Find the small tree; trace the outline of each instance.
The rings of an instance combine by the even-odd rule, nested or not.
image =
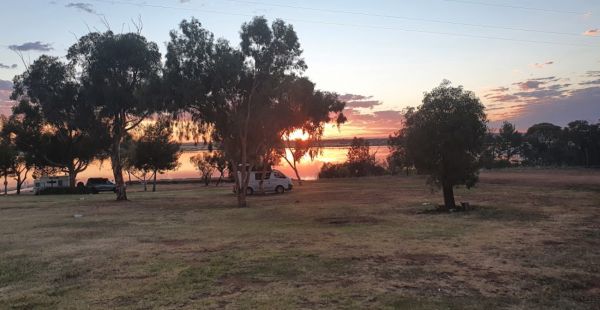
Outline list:
[[[563,145],[567,143],[563,140],[563,132],[561,127],[550,123],[540,123],[532,126],[528,129],[524,137],[525,141],[523,153],[528,162],[529,163],[535,165],[561,165],[564,161],[565,157],[564,154],[566,147]]]
[[[150,175],[153,180],[152,192],[156,192],[156,182],[157,174],[178,168],[178,160],[181,153],[179,143],[172,141],[172,137],[173,131],[170,120],[166,118],[159,118],[155,123],[144,127],[143,136],[136,141],[133,150],[133,157],[131,161],[132,166],[144,174],[144,181],[146,175]]]
[[[462,86],[453,87],[450,82],[445,80],[441,85],[426,93],[423,100],[423,104],[416,109],[409,109],[405,116],[405,126],[402,130],[406,140],[406,148],[418,171],[429,175],[429,184],[441,187],[443,191],[445,208],[450,209],[455,208],[454,194],[453,190],[455,186],[464,184],[469,188],[475,185],[478,180],[479,158],[483,149],[487,126],[487,121],[483,105],[473,92],[463,90]]]
[[[14,166],[17,159],[18,154],[14,147],[5,141],[4,139],[0,139],[0,178],[3,178],[4,191],[4,195],[8,195],[8,176],[12,174],[12,170]]]
[[[199,171],[201,178],[204,182],[205,186],[209,186],[212,175],[215,169],[215,164],[212,157],[209,153],[199,153],[191,157],[190,161],[195,167]]]
[[[216,182],[215,186],[219,186],[227,170],[231,171],[231,169],[228,162],[225,157],[221,151],[213,151],[212,155],[210,156],[209,161],[215,169],[219,173],[219,177]]]
[[[406,139],[402,131],[399,131],[389,136],[388,141],[388,145],[390,152],[387,158],[388,168],[391,174],[396,174],[404,169],[406,174],[409,175],[410,168],[413,166],[413,162],[408,155],[406,147]]]
[[[511,123],[507,122],[503,122],[503,124],[499,131],[499,137],[500,143],[499,147],[502,154],[509,163],[513,156],[519,153],[523,138],[522,134],[516,130],[515,126]]]

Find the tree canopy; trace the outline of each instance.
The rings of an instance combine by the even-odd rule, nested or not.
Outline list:
[[[13,100],[19,100],[19,104],[13,108],[13,113],[5,127],[5,135],[9,135],[20,152],[26,154],[39,167],[51,167],[68,174],[70,178],[70,186],[74,188],[77,175],[85,169],[93,159],[100,157],[107,146],[107,142],[103,134],[103,124],[96,119],[93,107],[85,102],[81,95],[81,86],[75,76],[75,72],[71,65],[61,62],[58,58],[42,55],[21,75],[15,77],[14,90],[11,96]]]
[[[85,102],[93,107],[98,118],[106,127],[105,135],[110,138],[110,156],[113,173],[117,188],[117,200],[127,200],[120,149],[121,143],[127,133],[135,128],[145,119],[161,108],[162,100],[160,82],[160,75],[162,67],[161,56],[157,45],[153,42],[148,42],[145,37],[137,33],[114,34],[111,30],[103,33],[93,32],[80,38],[78,42],[69,48],[67,56],[73,66],[81,67],[80,78],[82,91]]]
[[[169,101],[172,107],[188,113],[210,133],[211,139],[221,145],[224,155],[231,164],[236,182],[239,206],[246,206],[245,189],[248,183],[248,170],[255,166],[265,166],[273,157],[275,149],[280,148],[284,133],[303,128],[314,129],[316,136],[323,120],[330,121],[330,112],[337,113],[340,123],[345,119],[341,113],[344,106],[334,94],[315,91],[313,82],[300,76],[306,68],[298,38],[292,26],[276,19],[270,26],[264,17],[256,17],[249,22],[243,24],[240,33],[240,48],[234,48],[224,39],[215,40],[214,35],[202,27],[199,21],[195,20],[181,22],[179,31],[172,31],[167,54],[165,73],[166,88],[170,94]]]
[[[445,208],[455,208],[453,189],[456,185],[465,185],[470,188],[478,181],[479,157],[483,149],[485,136],[487,129],[487,121],[483,105],[473,92],[464,90],[461,86],[453,87],[449,81],[445,81],[440,85],[429,92],[425,93],[422,105],[415,109],[409,109],[405,116],[405,126],[402,132],[406,140],[406,149],[416,168],[419,172],[430,176],[429,180],[430,184],[442,187],[444,194]]]

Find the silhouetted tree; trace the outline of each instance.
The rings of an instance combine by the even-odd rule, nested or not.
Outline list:
[[[568,123],[568,126],[563,129],[563,138],[566,140],[564,144],[571,155],[569,159],[569,163],[575,165],[580,165],[588,167],[593,163],[598,161],[594,161],[594,155],[598,155],[598,151],[600,142],[600,137],[598,133],[598,125],[594,124],[590,125],[587,121],[579,120]]]
[[[212,156],[208,153],[198,153],[190,158],[190,161],[195,167],[199,172],[201,176],[201,178],[205,184],[205,186],[209,186],[212,175],[215,169],[215,165],[212,160]]]
[[[116,192],[117,200],[127,200],[126,189],[123,177],[123,162],[121,158],[121,142],[128,132],[134,129],[146,118],[158,110],[162,99],[159,92],[161,91],[159,76],[162,66],[160,53],[157,45],[139,34],[133,33],[115,34],[110,31],[102,33],[94,32],[80,38],[78,42],[69,48],[67,57],[73,65],[81,69],[81,81],[85,102],[93,107],[99,118],[107,126],[106,135],[111,140],[110,151],[110,160],[117,189]]]
[[[564,161],[565,150],[564,145],[564,141],[562,138],[562,131],[561,127],[548,123],[540,123],[532,126],[528,129],[524,137],[525,141],[523,148],[523,154],[526,159],[528,164],[539,165],[561,165]]]
[[[520,148],[523,140],[522,134],[516,130],[515,126],[511,123],[507,122],[503,122],[503,124],[499,131],[498,137],[499,143],[499,148],[502,155],[509,162],[511,161],[512,157],[520,152]]]
[[[442,188],[444,196],[444,204],[447,209],[455,208],[454,194],[453,190],[455,186],[464,184],[469,188],[475,185],[478,179],[479,158],[483,149],[484,141],[487,129],[487,122],[484,107],[474,93],[464,90],[462,86],[453,87],[450,82],[445,80],[441,85],[426,93],[423,100],[423,104],[416,109],[409,109],[405,116],[405,127],[402,131],[406,138],[406,148],[416,167],[419,172],[430,176],[428,182]]]
[[[82,101],[80,97],[80,88],[72,67],[61,62],[58,58],[43,55],[27,68],[26,72],[14,78],[14,90],[10,98],[19,100],[19,104],[13,108],[13,114],[7,124],[6,130],[20,152],[30,159],[35,160],[35,164],[40,167],[50,166],[69,175],[71,188],[75,186],[77,175],[86,169],[90,162],[102,153],[106,146],[102,137],[102,124],[96,120],[93,109]]]
[[[134,142],[133,153],[131,161],[131,165],[143,173],[145,182],[145,176],[150,175],[153,180],[152,192],[156,192],[156,184],[157,174],[177,168],[180,154],[180,144],[176,142],[172,141],[173,130],[170,120],[166,118],[160,118],[154,123],[143,127],[143,134],[138,140]]]
[[[11,173],[17,159],[18,154],[16,149],[9,143],[4,139],[0,138],[0,176],[3,180],[4,190],[4,195],[8,195],[8,177]]]
[[[393,134],[389,136],[388,141],[388,146],[390,150],[390,153],[387,158],[388,168],[391,174],[396,174],[404,168],[406,175],[409,175],[410,168],[414,167],[413,166],[413,162],[408,153],[406,147],[406,137],[404,136],[404,132],[400,130]]]
[[[205,126],[206,130],[210,132],[212,141],[219,143],[226,158],[231,164],[239,206],[246,207],[246,190],[249,180],[249,171],[255,166],[265,166],[265,160],[272,157],[277,141],[281,141],[283,132],[277,128],[287,128],[288,120],[284,118],[277,119],[277,111],[283,111],[290,108],[291,102],[287,99],[294,96],[294,87],[303,88],[302,94],[309,94],[313,98],[320,95],[309,80],[298,77],[306,68],[297,36],[292,26],[278,19],[269,26],[264,17],[256,17],[251,21],[242,25],[240,49],[232,48],[228,42],[222,39],[215,41],[213,34],[203,28],[197,20],[183,21],[180,25],[180,32],[172,31],[168,48],[165,75],[171,103],[192,115],[193,120]],[[326,109],[334,106],[338,109],[339,103],[323,105]],[[310,92],[304,90],[310,85]],[[321,92],[322,96],[331,96]]]

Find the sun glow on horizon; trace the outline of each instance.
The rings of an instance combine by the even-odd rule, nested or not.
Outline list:
[[[285,137],[283,138],[290,140],[298,140],[298,139],[302,140],[306,140],[310,138],[310,135],[306,132],[305,132],[300,129],[298,129],[296,130]]]

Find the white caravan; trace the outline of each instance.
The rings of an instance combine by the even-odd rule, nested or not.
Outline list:
[[[293,186],[291,179],[281,172],[277,170],[273,170],[271,171],[267,171],[263,182],[263,188],[265,192],[274,192],[280,194],[286,191],[292,190]],[[246,194],[249,195],[260,192],[260,185],[262,173],[261,171],[250,171],[248,186],[246,190]],[[238,174],[241,178],[241,174],[239,171]]]
[[[37,194],[41,190],[45,188],[56,188],[69,187],[69,176],[43,176],[37,180],[35,178],[33,191]]]

